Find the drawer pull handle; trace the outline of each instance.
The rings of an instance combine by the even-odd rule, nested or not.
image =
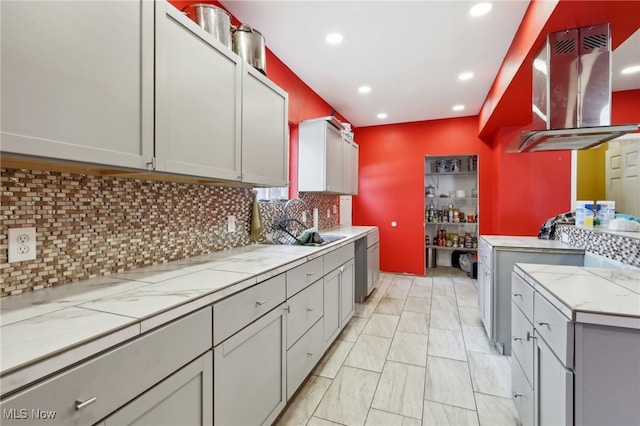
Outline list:
[[[309,312],[313,312],[314,310],[314,308],[307,308],[308,313]]]
[[[314,355],[314,353],[310,352],[307,353],[308,357],[310,357]]]
[[[260,306],[264,304],[265,302],[265,300],[261,300],[263,301],[256,301],[256,306]]]
[[[533,335],[529,332],[527,332],[527,341],[528,341],[532,339],[536,339],[538,337]]]
[[[524,395],[520,394],[519,394],[515,392],[514,391],[512,395],[514,399],[515,398],[521,397]]]
[[[286,306],[283,308],[286,312],[290,313],[290,306]]]
[[[313,276],[314,274],[314,272],[307,272],[306,275],[309,276]]]
[[[542,326],[543,325],[549,326],[550,324],[548,322],[536,321],[537,324]]]
[[[513,293],[511,294],[515,297],[522,297],[522,294],[518,293]]]
[[[83,408],[93,403],[97,400],[97,397],[94,396],[94,397],[88,399],[84,401],[79,400],[75,400],[75,410],[78,411]]]
[[[512,337],[514,341],[517,341],[521,340],[520,341],[524,339],[521,338],[516,336],[514,336]]]
[[[342,267],[340,267],[340,271],[342,274],[345,270],[344,266]]]

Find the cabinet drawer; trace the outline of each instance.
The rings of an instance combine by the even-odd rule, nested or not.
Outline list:
[[[289,348],[323,315],[323,281],[319,280],[292,298],[288,300],[287,331],[287,348]]]
[[[486,241],[482,237],[478,241],[478,256],[480,261],[484,262],[488,269],[493,270],[493,266],[492,259],[493,255],[492,250],[493,252],[492,246]]]
[[[285,301],[285,274],[281,274],[277,276],[262,282],[213,305],[213,340],[214,346],[218,344],[275,307]]]
[[[286,272],[286,294],[288,299],[311,284],[319,279],[323,276],[323,258],[317,258],[313,260],[292,269]]]
[[[534,326],[537,332],[545,341],[551,349],[567,368],[573,367],[573,363],[574,327],[573,323],[542,296],[536,292],[534,302]]]
[[[354,242],[330,252],[323,256],[324,260],[324,268],[325,274],[330,272],[354,257]]]
[[[369,231],[366,236],[367,240],[367,247],[370,247],[375,244],[379,242],[379,231],[380,230],[376,229],[375,230]]]
[[[512,360],[512,398],[520,419],[522,426],[533,426],[535,423],[534,415],[535,411],[535,405],[533,388],[527,380],[526,376],[521,366],[516,360]]]
[[[211,348],[211,308],[208,307],[125,344],[61,374],[29,388],[1,402],[2,413],[12,410],[28,409],[28,419],[33,420],[31,408],[56,413],[55,417],[45,421],[49,425],[86,425],[93,424],[124,405],[146,390]],[[3,416],[2,425],[33,423],[19,418],[9,419]],[[76,411],[76,406],[83,401],[92,401],[85,406]]]
[[[534,295],[534,289],[518,275],[514,272],[512,272],[512,287],[511,285],[512,300],[522,311],[528,320],[532,321],[533,317]]]
[[[287,352],[287,400],[293,395],[302,382],[311,371],[320,359],[323,353],[324,346],[323,339],[323,322],[320,320],[315,323],[312,328],[297,341]]]
[[[529,383],[534,384],[534,344],[535,340],[531,337],[533,334],[533,327],[529,321],[514,302],[512,304],[511,316],[512,334],[512,353],[518,360],[524,371]]]

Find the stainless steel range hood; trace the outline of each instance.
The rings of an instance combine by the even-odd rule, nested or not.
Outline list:
[[[636,131],[640,128],[639,124],[631,124],[611,126],[611,45],[609,24],[594,26],[557,32],[548,35],[546,43],[535,59],[533,65],[533,98],[532,102],[533,122],[533,130],[523,132],[507,148],[507,152],[532,152],[539,151],[585,149],[593,147],[628,133]]]

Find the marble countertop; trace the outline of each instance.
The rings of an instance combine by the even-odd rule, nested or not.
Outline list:
[[[322,230],[324,234],[341,235],[346,238],[321,246],[262,245],[258,244],[216,252],[211,254],[124,272],[110,276],[91,279],[0,299],[0,389],[4,394],[184,315],[345,245],[365,235],[376,227],[354,226]]]
[[[481,235],[480,238],[484,240],[489,244],[495,248],[500,249],[518,248],[519,249],[534,249],[538,250],[542,249],[566,251],[573,251],[584,252],[584,250],[579,248],[573,247],[568,244],[555,240],[546,240],[531,236],[515,236],[493,235]]]
[[[612,269],[557,265],[542,265],[517,263],[513,270],[529,283],[566,316],[577,322],[633,328],[640,329],[640,269]]]

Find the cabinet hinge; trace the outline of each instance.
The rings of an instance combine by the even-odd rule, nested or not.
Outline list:
[[[156,168],[156,157],[152,157],[150,162],[147,162],[146,165],[148,170],[155,170]]]

